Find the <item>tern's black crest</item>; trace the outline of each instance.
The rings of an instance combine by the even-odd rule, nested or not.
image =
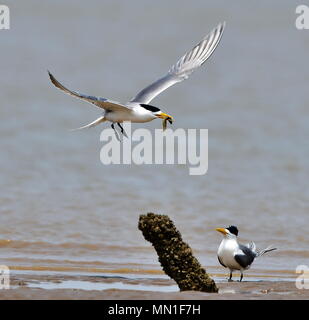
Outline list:
[[[153,106],[146,104],[140,104],[141,106],[148,110],[152,112],[156,112],[160,111],[160,109],[154,106]]]
[[[230,226],[226,229],[230,231],[230,233],[235,234],[233,235],[238,236],[238,228],[235,226]]]

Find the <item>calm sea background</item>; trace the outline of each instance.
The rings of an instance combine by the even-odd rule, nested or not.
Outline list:
[[[308,213],[309,133],[308,82],[309,30],[296,30],[295,23],[297,1],[207,1],[100,1],[21,0],[13,2],[2,1],[11,8],[11,30],[0,30],[0,151],[0,263],[10,266],[12,270],[112,273],[159,273],[161,269],[154,251],[137,228],[139,215],[149,212],[168,214],[203,265],[212,273],[222,277],[225,271],[217,261],[216,252],[222,237],[213,228],[237,224],[241,242],[255,241],[259,249],[271,244],[280,249],[258,260],[248,274],[273,278],[294,278],[296,265],[309,263]],[[221,42],[211,59],[186,81],[167,90],[151,102],[176,118],[172,128],[205,128],[209,130],[209,169],[205,176],[189,176],[188,166],[178,165],[103,165],[100,161],[100,133],[107,123],[91,130],[72,132],[66,130],[88,123],[101,114],[101,110],[64,94],[52,87],[47,74],[47,68],[70,89],[125,102],[141,89],[164,74],[174,62],[221,21],[227,21],[227,26]],[[145,127],[153,130],[162,126],[159,120],[146,124],[133,124],[133,128]]]

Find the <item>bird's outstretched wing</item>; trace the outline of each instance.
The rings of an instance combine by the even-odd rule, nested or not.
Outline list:
[[[48,71],[49,76],[52,83],[59,89],[70,95],[78,98],[88,102],[97,106],[103,109],[108,110],[115,111],[119,110],[124,110],[129,111],[127,110],[131,109],[117,102],[112,101],[105,98],[98,97],[85,95],[75,91],[72,91],[63,86],[60,82],[56,80],[54,76]]]
[[[177,63],[172,66],[166,75],[148,86],[138,93],[130,102],[135,102],[147,104],[160,93],[176,83],[187,79],[190,74],[197,68],[203,64],[212,54],[216,48],[219,43],[223,33],[225,26],[225,22],[221,23],[214,29],[201,41],[190,51],[180,58]]]

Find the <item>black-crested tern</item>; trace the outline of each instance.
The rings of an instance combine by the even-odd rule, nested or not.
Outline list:
[[[66,93],[95,105],[100,108],[104,109],[104,114],[91,123],[76,129],[81,129],[93,127],[105,121],[111,121],[111,125],[115,132],[117,139],[119,140],[118,134],[114,126],[117,123],[121,130],[121,133],[126,136],[121,123],[127,121],[139,123],[148,122],[158,118],[163,119],[163,130],[166,126],[166,121],[169,121],[172,125],[173,117],[163,112],[157,107],[149,105],[152,99],[171,86],[188,78],[191,73],[205,62],[213,53],[220,41],[225,27],[225,23],[221,23],[215,28],[205,37],[191,50],[184,55],[171,67],[166,75],[151,84],[142,90],[132,99],[128,103],[123,104],[104,98],[86,95],[68,89],[58,82],[52,74],[48,71],[51,82],[58,88]]]
[[[238,230],[236,226],[230,226],[227,228],[218,228],[215,230],[225,235],[218,249],[217,255],[219,261],[222,266],[230,270],[230,274],[229,281],[232,281],[232,271],[239,270],[241,274],[240,281],[242,281],[243,277],[243,271],[249,269],[255,258],[261,256],[266,253],[277,249],[270,246],[263,250],[258,251],[254,242],[252,242],[246,245],[239,244],[237,240]]]

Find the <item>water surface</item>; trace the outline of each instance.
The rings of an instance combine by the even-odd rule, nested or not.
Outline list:
[[[234,224],[238,226],[242,243],[254,239],[259,249],[273,243],[279,250],[257,260],[247,277],[293,278],[296,265],[309,263],[308,211],[309,137],[308,115],[308,32],[295,29],[295,9],[298,1],[282,1],[276,5],[263,1],[253,4],[243,1],[195,1],[191,3],[158,0],[154,3],[146,1],[45,1],[41,3],[30,0],[9,3],[11,11],[11,30],[0,31],[0,96],[1,137],[0,222],[0,263],[10,266],[12,270],[60,272],[139,274],[161,275],[161,269],[154,251],[137,228],[138,216],[150,211],[169,215],[202,264],[213,274],[223,276],[224,271],[217,262],[216,253],[221,237],[213,228]],[[173,63],[223,19],[228,23],[222,41],[210,61],[186,81],[164,92],[152,102],[175,117],[174,128],[209,128],[209,170],[205,176],[189,176],[187,166],[155,165],[103,166],[99,160],[101,128],[73,133],[67,130],[89,122],[100,114],[100,110],[59,92],[48,82],[47,69],[70,88],[124,102],[145,86],[165,73]],[[153,130],[161,126],[159,120],[145,125]],[[135,128],[144,126],[135,123]]]

